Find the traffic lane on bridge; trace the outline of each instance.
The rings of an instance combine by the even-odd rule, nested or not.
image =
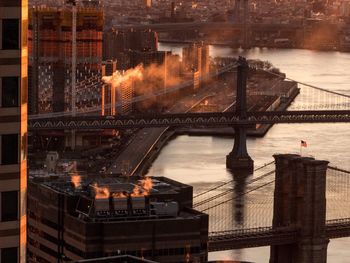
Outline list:
[[[107,173],[112,174],[124,174],[129,176],[133,175],[136,170],[146,156],[150,149],[156,144],[163,134],[168,128],[144,128],[138,131],[126,148],[116,159],[114,163],[107,171]]]
[[[163,134],[167,131],[169,127],[162,127],[160,128],[142,128],[141,130],[137,131],[135,135],[124,151],[117,157],[115,161],[109,169],[107,169],[107,173],[112,174],[124,174],[130,176],[134,174],[145,158],[147,158],[148,154],[153,148],[161,138]],[[188,112],[210,96],[215,95],[214,88],[208,87],[199,92],[196,96],[191,95],[176,103],[173,107],[168,110],[168,114],[173,114],[173,112],[183,112],[183,114],[191,114]]]

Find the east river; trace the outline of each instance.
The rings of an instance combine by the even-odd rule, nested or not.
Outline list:
[[[309,146],[304,150],[303,155],[311,155],[318,159],[326,159],[333,165],[350,171],[350,124],[338,124],[328,123],[326,124],[278,124],[271,128],[267,135],[262,138],[249,138],[247,143],[249,152],[257,167],[273,160],[272,155],[276,153],[298,153],[300,149],[300,140],[306,140]],[[164,176],[186,183],[194,185],[195,190],[203,184],[214,184],[232,179],[230,172],[226,170],[225,163],[226,155],[232,150],[233,142],[232,138],[225,138],[205,136],[200,137],[192,136],[180,136],[168,143],[150,169],[149,175]],[[239,51],[226,47],[210,46],[210,56],[234,56],[241,55],[251,59],[268,60],[288,76],[293,79],[327,89],[350,95],[350,53],[310,51],[308,50],[252,49],[248,51]],[[263,263],[268,263],[269,257],[269,247],[247,249],[210,253],[210,259],[230,259]],[[350,238],[332,239],[328,247],[328,263],[341,263],[350,262]],[[171,50],[175,53],[181,53],[181,45],[160,44],[160,50]],[[294,103],[298,104],[298,97]]]

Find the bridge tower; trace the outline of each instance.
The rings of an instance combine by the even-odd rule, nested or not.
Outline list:
[[[246,134],[247,126],[234,127],[235,132],[234,139],[234,145],[233,149],[230,154],[226,158],[226,167],[234,171],[244,171],[249,173],[253,173],[254,163],[247,151],[246,140]],[[246,59],[242,57],[239,57],[237,69],[237,82],[236,105],[236,113],[240,120],[245,120],[247,117],[247,110],[246,87],[247,77],[249,68]]]
[[[328,162],[300,156],[287,154],[289,155],[275,155],[276,169],[275,191],[274,195],[273,228],[282,227],[293,227],[299,230],[297,241],[293,244],[276,245],[271,246],[270,263],[326,263],[328,240],[326,236],[326,174]]]

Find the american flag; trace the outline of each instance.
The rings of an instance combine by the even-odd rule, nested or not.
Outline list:
[[[302,140],[301,141],[301,147],[307,147],[307,142]]]

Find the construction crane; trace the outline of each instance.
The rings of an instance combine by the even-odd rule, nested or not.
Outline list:
[[[72,65],[71,80],[71,116],[76,116],[76,78],[77,56],[77,1],[75,0],[66,0],[66,4],[71,5],[72,9],[72,54],[71,61]],[[71,130],[71,149],[74,150],[76,144],[75,139],[76,133],[75,135],[75,130]]]
[[[66,4],[68,4],[72,6],[72,54],[71,61],[72,65],[71,82],[71,110],[72,116],[76,116],[76,75],[77,59],[76,57],[77,49],[77,2],[76,0],[66,0]]]

